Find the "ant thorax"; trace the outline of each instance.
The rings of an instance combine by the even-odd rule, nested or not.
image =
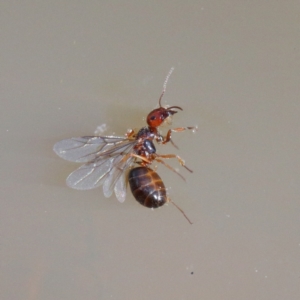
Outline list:
[[[136,140],[143,139],[148,139],[152,140],[154,139],[156,135],[156,131],[157,131],[156,129],[152,130],[154,129],[148,127],[144,127],[140,129],[136,135]]]

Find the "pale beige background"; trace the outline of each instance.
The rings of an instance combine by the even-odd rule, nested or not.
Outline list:
[[[300,160],[299,153],[300,5],[298,1],[129,1],[0,1],[1,44],[0,69],[1,103],[0,264],[0,299],[120,299],[283,300],[300,300]],[[106,123],[109,131],[121,135],[129,128],[143,126],[145,116],[157,103],[165,77],[171,66],[175,67],[164,100],[164,104],[179,105],[185,109],[175,116],[173,126],[199,125],[198,134],[184,133],[173,136],[180,149],[160,146],[159,153],[175,152],[183,157],[195,173],[182,172],[187,178],[187,184],[166,168],[159,167],[158,172],[164,179],[173,200],[182,207],[195,224],[190,225],[172,205],[153,211],[140,206],[130,194],[122,205],[114,198],[104,199],[101,188],[84,192],[66,188],[65,178],[78,165],[59,159],[52,150],[53,144],[63,138],[92,134],[97,126]]]

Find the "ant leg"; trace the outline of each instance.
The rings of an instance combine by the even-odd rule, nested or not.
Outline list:
[[[183,210],[176,204],[170,199],[168,199],[168,202],[172,203],[183,215],[191,225],[193,224],[189,218],[187,216]]]
[[[187,130],[195,130],[198,128],[196,127],[178,127],[180,128],[169,129],[166,136],[164,138],[162,144],[166,144],[167,142],[171,141],[172,144],[177,148],[178,148],[173,142],[171,139],[171,136],[172,132],[181,132]]]
[[[172,171],[176,173],[178,175],[185,181],[187,180],[181,175],[181,174],[168,164],[163,161],[163,160],[156,158],[155,160],[160,163],[161,163]]]
[[[179,150],[179,148],[170,137],[170,141],[173,146],[177,149]]]
[[[188,171],[192,173],[193,171],[186,166],[184,160],[179,157],[178,155],[172,154],[168,154],[166,155],[157,155],[158,157],[165,158],[177,158],[178,162],[179,160],[180,165],[187,169]]]
[[[123,157],[122,161],[124,162],[130,158],[128,157],[134,157],[142,160],[143,163],[147,164],[151,164],[151,161],[150,161],[144,157],[133,153],[129,153]]]

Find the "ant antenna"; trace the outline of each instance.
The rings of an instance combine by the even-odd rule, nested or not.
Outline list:
[[[174,201],[169,200],[169,202],[171,202],[183,215],[192,226],[193,223],[191,221],[180,207],[173,202]]]
[[[174,70],[174,67],[172,67],[167,75],[163,85],[163,90],[161,95],[159,99],[159,106],[162,107],[161,104],[161,100],[163,96],[166,91],[166,86],[171,75]]]

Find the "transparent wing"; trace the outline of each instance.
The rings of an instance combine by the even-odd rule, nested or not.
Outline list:
[[[115,185],[114,190],[116,196],[119,202],[123,203],[125,201],[126,197],[126,190],[127,186],[126,185],[126,179],[127,173],[125,170],[120,176]]]
[[[125,161],[121,159],[123,158],[117,157],[116,157],[113,163],[113,166],[104,182],[103,187],[103,192],[106,197],[110,197],[114,190],[116,196],[119,201],[120,202],[124,202],[126,197],[126,179],[127,171],[133,163],[135,159],[134,157],[130,157]]]
[[[95,159],[85,164],[70,174],[67,179],[67,185],[72,188],[83,190],[95,188],[106,182],[108,178],[115,178],[111,176],[117,171],[115,170],[125,170],[131,165],[133,161],[133,157],[129,156],[127,160],[123,157],[132,152],[136,141],[132,141],[128,144],[126,139],[126,143],[119,144],[114,147],[110,148],[106,152],[101,151],[96,157]],[[116,184],[113,181],[112,184]],[[106,192],[105,196],[108,194]]]
[[[104,156],[111,155],[119,151],[121,153],[124,148],[137,142],[133,139],[129,139],[125,137],[106,136],[102,137],[98,136],[83,136],[85,137],[80,137],[68,139],[63,140],[56,143],[53,148],[54,151],[57,155],[66,160],[76,162],[90,162],[100,157]]]
[[[68,186],[75,189],[84,190],[96,188],[102,184],[105,177],[110,170],[112,165],[113,158],[106,159],[102,159],[95,163],[93,162],[83,165],[68,176],[66,181]]]

